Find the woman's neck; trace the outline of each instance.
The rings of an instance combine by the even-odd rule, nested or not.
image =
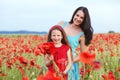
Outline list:
[[[70,23],[70,27],[74,29],[80,29],[80,27],[72,23],[71,25]]]

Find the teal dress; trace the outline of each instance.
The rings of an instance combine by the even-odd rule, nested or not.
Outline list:
[[[80,45],[79,40],[79,38],[85,33],[82,32],[77,35],[75,36],[67,36],[69,43],[72,49],[72,54],[73,58],[77,56],[77,54],[75,52],[76,48]],[[68,72],[68,80],[80,80],[79,66],[77,61],[75,64],[74,62],[71,68]],[[62,28],[65,28],[68,23],[67,22],[64,22],[63,26],[62,24]]]

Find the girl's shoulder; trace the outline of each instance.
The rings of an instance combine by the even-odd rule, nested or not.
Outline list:
[[[62,46],[67,49],[71,48],[70,47],[69,45],[63,44]]]

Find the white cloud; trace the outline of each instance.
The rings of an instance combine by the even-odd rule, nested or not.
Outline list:
[[[2,0],[1,2],[0,0],[1,3],[0,4],[7,5],[11,5],[9,6],[16,5],[17,6],[22,5],[20,6],[25,5],[27,6],[28,5],[34,6],[32,5],[37,6],[35,5],[44,6],[50,6],[54,5],[53,6],[58,4],[56,3],[60,3],[60,0]]]
[[[114,29],[117,31],[119,26],[120,20],[119,16],[120,12],[120,5],[119,7],[120,0],[97,0],[99,1],[94,0],[90,1],[92,0],[0,0],[0,30],[11,30],[18,29],[16,30],[23,29],[34,30],[38,31],[39,30],[48,30],[51,25],[57,24],[58,21],[62,20],[69,21],[73,13],[73,12],[77,7],[82,6],[86,6],[89,10],[92,21],[93,27],[94,25],[95,32],[105,32],[108,30],[113,28]],[[114,28],[111,26],[116,26],[118,27]],[[43,25],[44,27],[44,28],[42,27]],[[109,25],[110,27],[108,27]],[[9,27],[10,26],[12,27]],[[34,26],[34,29],[33,28]]]

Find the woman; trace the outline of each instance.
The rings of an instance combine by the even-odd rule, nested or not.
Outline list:
[[[72,69],[69,71],[68,76],[69,80],[80,80],[79,66],[78,65],[79,57],[76,53],[76,51],[75,53],[77,47],[80,45],[80,52],[82,52],[87,51],[87,47],[90,43],[92,39],[93,32],[93,28],[92,28],[89,14],[88,9],[85,7],[78,7],[74,12],[72,17],[70,21],[68,22],[61,21],[57,24],[61,26],[62,26],[65,31],[67,35],[68,40],[72,49],[73,62]]]

